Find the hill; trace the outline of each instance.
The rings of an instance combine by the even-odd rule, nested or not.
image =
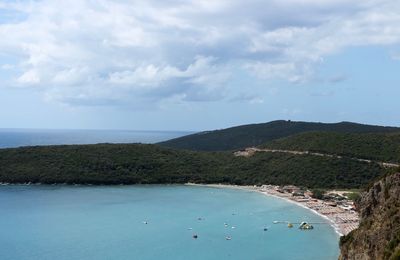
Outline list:
[[[361,218],[360,227],[347,235],[341,238],[340,242],[341,252],[339,259],[343,260],[350,259],[366,259],[364,260],[384,259],[395,260],[400,259],[400,173],[396,173],[385,177],[373,184],[370,189],[362,194],[361,198],[357,202],[357,207],[360,213]]]
[[[352,160],[345,158],[340,159],[307,155],[296,155],[280,153],[258,153],[250,157],[236,157],[230,152],[199,152],[171,149],[154,145],[132,144],[100,144],[92,145],[48,146],[15,148],[11,149],[0,149],[0,182],[7,183],[38,183],[51,184],[56,183],[79,184],[144,184],[185,183],[189,182],[200,183],[219,183],[248,185],[267,184],[283,185],[290,184],[314,188],[359,188],[366,185],[371,181],[384,174],[388,171],[375,163],[369,163]]]
[[[385,162],[398,163],[400,162],[400,132],[396,133],[346,133],[324,132],[308,132],[272,141],[259,147],[264,148],[286,150],[304,151],[315,152],[366,159]]]
[[[219,130],[202,132],[174,139],[159,143],[161,145],[167,147],[182,149],[202,151],[224,151],[242,149],[248,147],[261,145],[273,140],[305,132],[314,131],[325,131],[343,133],[373,133],[380,132],[385,133],[396,132],[400,132],[400,128],[392,127],[386,127],[360,124],[348,122],[332,123],[324,123],[302,122],[288,121],[281,120],[268,123],[245,125]]]

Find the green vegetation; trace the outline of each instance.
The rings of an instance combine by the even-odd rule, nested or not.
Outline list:
[[[400,257],[400,248],[396,248],[400,246],[400,231],[399,231],[393,235],[393,237],[385,247],[384,256],[385,259],[400,259],[395,257]],[[397,250],[397,251],[394,250],[398,249]]]
[[[324,197],[325,192],[326,194],[326,190],[320,189],[314,189],[310,192],[312,192],[312,197],[318,199],[323,199]]]
[[[396,132],[400,132],[400,128],[365,125],[347,122],[329,124],[323,123],[299,122],[279,120],[267,123],[246,125],[234,127],[222,130],[208,131],[190,135],[160,143],[162,146],[174,148],[201,151],[222,151],[235,150],[253,146],[258,146],[277,139],[282,138],[301,133],[313,131],[324,131],[342,133],[373,133],[380,132],[385,133]]]
[[[203,183],[219,183],[252,185],[265,183],[280,185],[290,184],[314,188],[360,188],[372,180],[385,174],[386,170],[377,164],[356,161],[345,158],[341,159],[303,155],[298,155],[274,153],[258,153],[250,157],[235,157],[229,152],[197,152],[165,148],[155,145],[129,144],[100,144],[98,145],[82,145],[29,147],[0,150],[0,182],[17,183],[43,183],[118,184],[155,183],[184,183],[188,182]]]
[[[370,182],[394,170],[385,169],[377,163],[371,163],[354,160],[348,157],[357,157],[385,161],[400,162],[400,134],[388,132],[399,131],[399,128],[372,126],[344,122],[335,124],[312,123],[283,121],[275,121],[271,123],[241,126],[228,129],[191,135],[165,142],[160,145],[126,144],[109,144],[31,147],[0,150],[0,182],[19,183],[49,183],[112,184],[161,183],[220,183],[249,185],[268,184],[284,185],[291,184],[304,187],[325,189],[332,188],[343,188],[347,189],[364,187]],[[212,150],[228,150],[258,145],[281,137],[312,130],[335,131],[333,132],[310,132],[269,142],[265,147],[330,153],[344,156],[340,158],[296,154],[259,152],[249,157],[236,157],[229,151],[216,152]],[[387,133],[363,133],[379,131]],[[183,147],[189,150],[174,149]],[[164,147],[171,146],[176,148]]]
[[[318,152],[365,159],[369,159],[379,161],[396,163],[400,162],[400,132],[394,133],[345,133],[323,132],[308,132],[272,141],[260,147],[264,148],[290,150]]]
[[[349,199],[353,201],[357,201],[360,197],[360,192],[350,192],[348,193],[344,193],[345,196]]]
[[[344,244],[352,243],[354,238],[353,237],[354,230],[352,231],[346,235],[340,237],[339,244],[339,246],[346,245]]]

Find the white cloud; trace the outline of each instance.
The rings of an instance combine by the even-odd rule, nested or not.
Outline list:
[[[192,85],[199,85],[203,87],[206,87],[223,84],[229,76],[223,67],[215,65],[215,59],[211,57],[196,56],[194,62],[185,69],[180,69],[176,67],[169,66],[159,67],[153,64],[138,67],[132,71],[127,70],[110,73],[108,83],[121,85],[130,88],[141,88],[145,87],[149,89],[160,87],[172,81],[175,83],[184,84],[190,83]]]
[[[254,72],[254,74],[261,78],[270,79],[278,78],[279,79],[284,79],[288,80],[292,82],[297,82],[301,76],[301,72],[296,73],[298,69],[294,63],[282,63],[260,62],[253,62],[245,65],[245,69],[246,68]]]
[[[14,68],[15,66],[11,64],[3,64],[1,67],[1,69],[6,70],[10,70]]]
[[[314,74],[314,69],[326,56],[335,54],[348,47],[373,45],[386,46],[400,43],[400,2],[393,0],[357,0],[350,2],[346,0],[274,0],[266,1],[260,0],[238,1],[218,0],[214,1],[198,0],[180,1],[132,0],[128,1],[108,0],[91,1],[87,0],[40,0],[36,1],[1,3],[0,8],[5,12],[23,14],[18,18],[0,22],[0,53],[6,53],[17,62],[1,68],[16,72],[15,86],[41,86],[47,98],[62,102],[101,103],[115,103],[152,97],[153,101],[177,96],[184,100],[213,100],[225,97],[232,75],[239,69],[248,70],[255,78],[287,80],[292,83],[305,82]]]
[[[118,84],[135,86],[140,87],[147,86],[151,87],[155,87],[159,86],[162,82],[167,80],[172,77],[178,77],[183,73],[175,67],[169,67],[169,66],[162,68],[157,67],[152,64],[145,66],[136,68],[134,71],[120,71],[109,74],[109,82],[113,84]]]
[[[298,81],[293,79],[299,78],[306,79],[312,74],[313,67],[322,61],[324,56],[331,55],[336,53],[347,47],[375,45],[388,46],[393,44],[400,43],[400,3],[392,1],[376,1],[376,3],[381,2],[380,6],[373,6],[373,8],[360,11],[344,17],[341,16],[335,17],[326,22],[310,27],[286,27],[277,29],[253,36],[251,45],[249,50],[254,53],[273,53],[278,54],[278,64],[276,61],[264,63],[257,62],[247,67],[253,69],[258,74],[266,77],[275,76],[281,78],[285,77],[290,81]]]
[[[40,83],[40,78],[36,71],[34,70],[30,70],[25,72],[19,77],[18,76],[17,82],[22,84],[26,84],[30,85],[31,84],[35,84]]]

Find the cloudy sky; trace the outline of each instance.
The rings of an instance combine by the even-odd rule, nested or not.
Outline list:
[[[245,1],[227,0],[44,0],[0,0],[0,128],[76,128],[162,130],[199,130],[220,128],[241,124],[283,119],[330,122],[347,121],[400,126],[400,0],[250,0]]]

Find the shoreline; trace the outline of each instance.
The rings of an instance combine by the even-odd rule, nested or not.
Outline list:
[[[323,214],[313,209],[308,207],[303,204],[296,201],[291,200],[286,198],[271,194],[265,193],[266,192],[256,191],[266,196],[269,196],[284,200],[287,202],[292,203],[298,206],[308,210],[319,216],[324,219],[328,220],[335,231],[339,236],[343,236],[344,234],[340,231],[340,227],[339,226],[334,220]]]
[[[315,203],[314,208],[306,204],[308,201],[299,201],[289,193],[280,193],[276,190],[277,186],[267,185],[259,187],[255,186],[245,186],[222,184],[202,184],[188,183],[184,185],[193,186],[200,186],[218,188],[222,188],[241,189],[241,190],[257,192],[265,196],[269,196],[280,199],[284,200],[287,202],[291,203],[308,210],[322,218],[327,220],[332,227],[339,236],[343,236],[347,234],[358,227],[359,222],[359,218],[358,213],[354,212],[348,212],[333,206],[328,206],[323,200],[312,199],[313,205]],[[337,211],[335,213],[325,214],[322,212],[317,210],[318,207],[323,207],[321,208],[331,210],[327,212]],[[343,215],[348,217],[350,214],[352,218],[350,222],[346,221],[338,221],[339,218],[343,217]]]

